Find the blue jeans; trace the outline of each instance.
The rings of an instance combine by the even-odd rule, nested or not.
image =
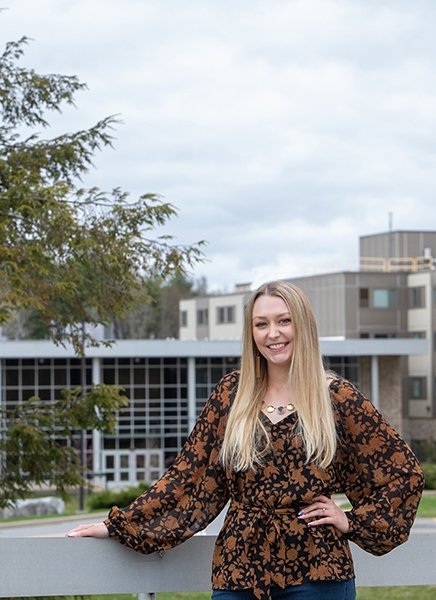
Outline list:
[[[271,588],[271,594],[272,600],[355,600],[356,596],[354,579],[346,581],[329,581],[313,582],[295,586],[289,586],[284,588],[274,587]],[[234,591],[226,590],[213,590],[212,596],[212,600],[256,600],[254,595],[251,589]]]

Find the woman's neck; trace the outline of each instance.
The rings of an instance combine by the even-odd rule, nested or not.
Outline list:
[[[268,369],[268,388],[273,389],[281,389],[289,387],[289,369],[287,368],[271,366],[269,364]]]

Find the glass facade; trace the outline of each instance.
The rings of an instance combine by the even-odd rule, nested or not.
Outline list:
[[[195,395],[196,401],[196,417],[199,414],[204,404],[217,383],[225,374],[230,372],[239,368],[239,358],[204,357],[196,359]]]
[[[360,379],[360,364],[358,356],[336,356],[332,357],[324,356],[324,365],[327,370],[331,370],[343,377],[355,385],[360,388],[361,384]]]
[[[129,400],[128,406],[120,411],[116,431],[114,435],[104,435],[102,443],[103,451],[111,451],[110,456],[116,451],[125,452],[139,450],[146,450],[136,461],[139,470],[145,469],[147,458],[154,457],[150,469],[159,470],[170,463],[187,436],[188,418],[187,358],[112,358],[102,360],[102,383],[122,385]],[[107,463],[103,468],[108,470]]]
[[[198,415],[216,384],[225,374],[239,368],[239,357],[211,357],[207,356],[190,359],[181,357],[168,358],[118,357],[96,359],[101,383],[121,385],[129,401],[129,405],[119,412],[115,434],[110,435],[86,432],[86,444],[88,475],[106,486],[119,487],[158,479],[174,459],[189,434],[190,425]],[[37,396],[50,403],[59,398],[63,388],[81,386],[81,360],[75,358],[51,359],[3,359],[2,364],[2,407],[11,409],[33,396]],[[324,358],[326,367],[335,371],[359,386],[360,382],[359,357],[336,356]],[[86,383],[91,386],[93,367],[92,360],[86,359]],[[72,440],[78,451],[81,446],[80,432]],[[189,371],[194,374],[195,382],[188,382]],[[195,398],[189,398],[189,388]]]
[[[60,398],[62,389],[81,387],[82,366],[80,358],[73,358],[58,359],[53,358],[41,358],[37,359],[6,359],[2,361],[2,367],[1,380],[3,384],[1,391],[0,405],[7,411],[12,410],[32,397],[37,397],[46,402],[51,403]],[[90,442],[91,432],[86,432],[86,461],[88,468],[92,470],[92,448]],[[88,358],[85,362],[86,384],[91,386],[92,380],[92,363]],[[81,444],[81,432],[73,436],[72,445],[79,451]]]
[[[81,386],[81,360],[77,358],[65,359],[7,359],[3,361],[3,396],[2,401],[7,408],[12,408],[33,396],[37,396],[43,400],[50,402],[58,398],[61,390],[65,388]],[[86,364],[86,372],[87,384],[91,385],[92,377],[91,361],[87,359]]]
[[[129,405],[119,412],[115,434],[103,434],[98,437],[98,457],[95,456],[95,438],[90,430],[86,435],[87,467],[91,476],[101,477],[108,486],[130,485],[142,481],[155,481],[172,462],[189,434],[189,422],[198,415],[218,380],[225,374],[239,367],[239,358],[211,357],[194,359],[195,367],[195,403],[195,414],[189,416],[188,383],[188,359],[179,357],[169,358],[124,358],[114,357],[99,359],[100,383],[121,385],[129,401]],[[2,391],[1,406],[11,409],[34,395],[48,402],[52,402],[60,397],[61,391],[67,387],[81,386],[81,359],[4,359],[2,363]],[[92,384],[92,360],[86,359],[87,386]],[[79,431],[73,442],[78,451],[81,443]]]

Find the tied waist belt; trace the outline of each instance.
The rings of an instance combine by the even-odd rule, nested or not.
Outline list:
[[[249,562],[253,583],[253,593],[258,600],[270,599],[271,576],[272,566],[272,546],[284,559],[286,555],[285,543],[281,531],[282,517],[286,515],[296,518],[299,507],[293,506],[283,507],[261,506],[252,506],[236,501],[232,501],[229,510],[238,513],[244,513],[244,520],[249,531],[245,541],[245,551]],[[285,586],[284,575],[282,581],[277,582],[281,587]]]

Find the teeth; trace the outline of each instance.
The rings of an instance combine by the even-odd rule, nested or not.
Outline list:
[[[283,343],[279,343],[281,344],[271,344],[269,347],[273,349],[276,349],[284,347],[286,345]]]

